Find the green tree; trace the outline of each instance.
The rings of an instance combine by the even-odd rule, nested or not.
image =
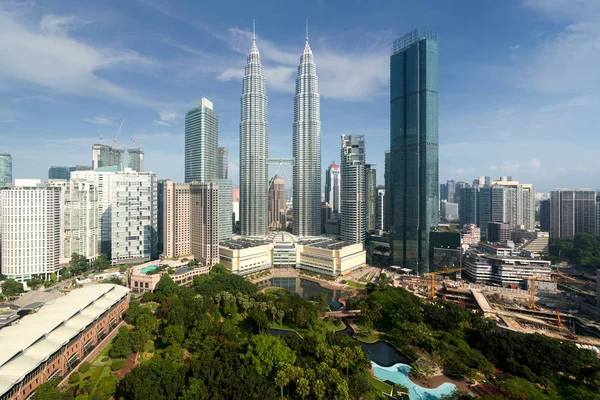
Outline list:
[[[300,377],[296,383],[296,392],[299,397],[303,400],[310,395],[310,384],[309,382],[306,378]]]
[[[91,396],[91,400],[107,400],[111,398],[111,397],[115,395],[117,386],[119,380],[118,376],[110,375],[103,378],[99,381],[95,391]]]
[[[267,335],[255,335],[250,339],[245,356],[245,359],[254,367],[255,371],[264,376],[269,376],[275,373],[276,369],[286,364],[292,365],[296,360],[296,355],[285,343],[281,338]]]
[[[9,297],[17,296],[22,293],[24,292],[23,284],[16,281],[17,280],[11,279],[6,279],[1,286],[3,294]]]
[[[68,381],[70,384],[74,384],[80,381],[80,376],[79,372],[75,371],[73,372],[72,372],[68,379]]]
[[[284,398],[283,391],[285,386],[287,386],[290,381],[290,375],[287,366],[285,366],[279,370],[276,375],[275,380],[276,384],[280,387],[281,399],[283,400]]]
[[[257,310],[252,310],[249,314],[248,318],[247,318],[254,328],[256,332],[263,334],[269,327],[269,321],[267,316],[265,312]]]
[[[220,263],[216,263],[211,269],[210,273],[213,274],[228,274],[229,272],[224,264]]]
[[[109,356],[112,358],[126,358],[131,354],[132,350],[132,345],[131,330],[126,327],[121,327],[118,333],[112,341],[112,345],[109,351]]]
[[[66,399],[65,393],[58,389],[58,385],[60,382],[60,378],[58,377],[44,383],[37,388],[35,394],[35,400],[59,400]]]
[[[73,276],[81,275],[90,268],[89,262],[84,256],[77,253],[73,253],[69,262],[70,272]]]
[[[106,269],[110,268],[110,261],[106,255],[102,254],[92,263],[92,269],[98,271],[106,270]]]
[[[185,338],[185,327],[178,325],[171,326],[167,326],[164,331],[164,336],[163,334],[162,340],[168,345],[177,345],[181,346]]]

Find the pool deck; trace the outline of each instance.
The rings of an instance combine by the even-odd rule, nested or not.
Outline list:
[[[436,375],[429,379],[416,379],[409,374],[409,379],[414,383],[424,388],[434,389],[440,386],[444,383],[451,383],[458,387],[464,391],[471,392],[470,385],[463,381],[454,380],[444,375]]]

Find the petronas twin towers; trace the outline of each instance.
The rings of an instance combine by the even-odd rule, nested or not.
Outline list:
[[[314,59],[308,40],[307,34],[305,47],[300,59],[294,99],[293,146],[293,233],[300,236],[318,236],[321,232],[321,141],[320,100],[318,92],[318,81]],[[245,71],[241,101],[240,146],[240,212],[241,234],[245,236],[263,236],[267,234],[268,224],[268,141],[267,100],[263,70],[254,36],[252,46],[248,56]]]

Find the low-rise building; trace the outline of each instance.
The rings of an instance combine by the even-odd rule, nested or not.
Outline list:
[[[461,234],[461,244],[470,246],[474,246],[479,244],[481,240],[481,230],[477,225],[473,224],[468,224],[462,229]]]
[[[235,238],[223,241],[219,245],[219,250],[220,262],[225,265],[228,270],[235,274],[241,275],[245,275],[273,268],[273,250],[274,246],[270,241],[264,240],[256,240],[244,238]]]
[[[513,286],[526,287],[527,277],[535,277],[545,281],[550,281],[551,276],[550,261],[506,255],[495,255],[475,250],[467,250],[463,257],[463,264],[466,268],[465,272],[465,276],[471,281],[479,283],[488,283],[506,287]]]
[[[182,286],[191,284],[196,276],[209,273],[211,268],[208,266],[188,266],[187,262],[170,260],[164,260],[165,264],[157,265],[149,265],[150,263],[143,264],[135,267],[129,271],[127,280],[130,290],[134,293],[142,293],[148,291],[154,291],[162,275],[168,274],[175,283]]]
[[[128,306],[128,289],[120,285],[108,284],[97,284],[78,289],[43,306],[35,313],[24,317],[17,324],[6,327],[0,331],[0,400],[14,400],[31,398],[40,385],[56,377],[63,377],[76,368],[82,359],[88,354],[112,331],[119,325]]]
[[[497,243],[481,243],[477,246],[480,250],[486,253],[499,256],[509,256],[515,254],[515,250],[514,247]]]
[[[324,238],[319,238],[300,241],[296,245],[297,256],[296,259],[296,268],[327,275],[334,276],[344,275],[365,265],[366,261],[366,252],[363,243],[350,243],[336,239]]]

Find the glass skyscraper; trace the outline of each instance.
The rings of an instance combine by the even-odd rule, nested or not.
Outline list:
[[[240,143],[240,166],[239,170],[240,180],[240,215],[241,235],[246,236],[263,236],[267,234],[268,224],[268,169],[267,164],[268,144],[267,100],[264,75],[259,52],[254,38],[245,69],[241,102]]]
[[[429,30],[419,34],[417,29],[394,41],[390,63],[390,78],[391,92],[390,107],[391,119],[390,136],[391,186],[387,192],[391,197],[391,245],[394,264],[411,269],[417,273],[429,273],[429,233],[438,226],[439,217],[438,105],[438,48],[437,35]]]
[[[317,236],[321,234],[321,133],[320,110],[320,97],[318,91],[318,81],[313,54],[309,45],[307,34],[305,47],[301,57],[296,80],[296,89],[294,103],[293,141],[293,154],[295,161],[293,171],[293,234],[300,236]]]
[[[10,154],[6,153],[0,153],[0,187],[8,186],[12,184],[12,158]]]
[[[217,160],[218,138],[218,118],[213,109],[213,103],[206,98],[202,98],[194,103],[192,108],[186,113],[185,122],[185,182],[190,182],[195,181],[203,183],[209,180],[217,178]]]

